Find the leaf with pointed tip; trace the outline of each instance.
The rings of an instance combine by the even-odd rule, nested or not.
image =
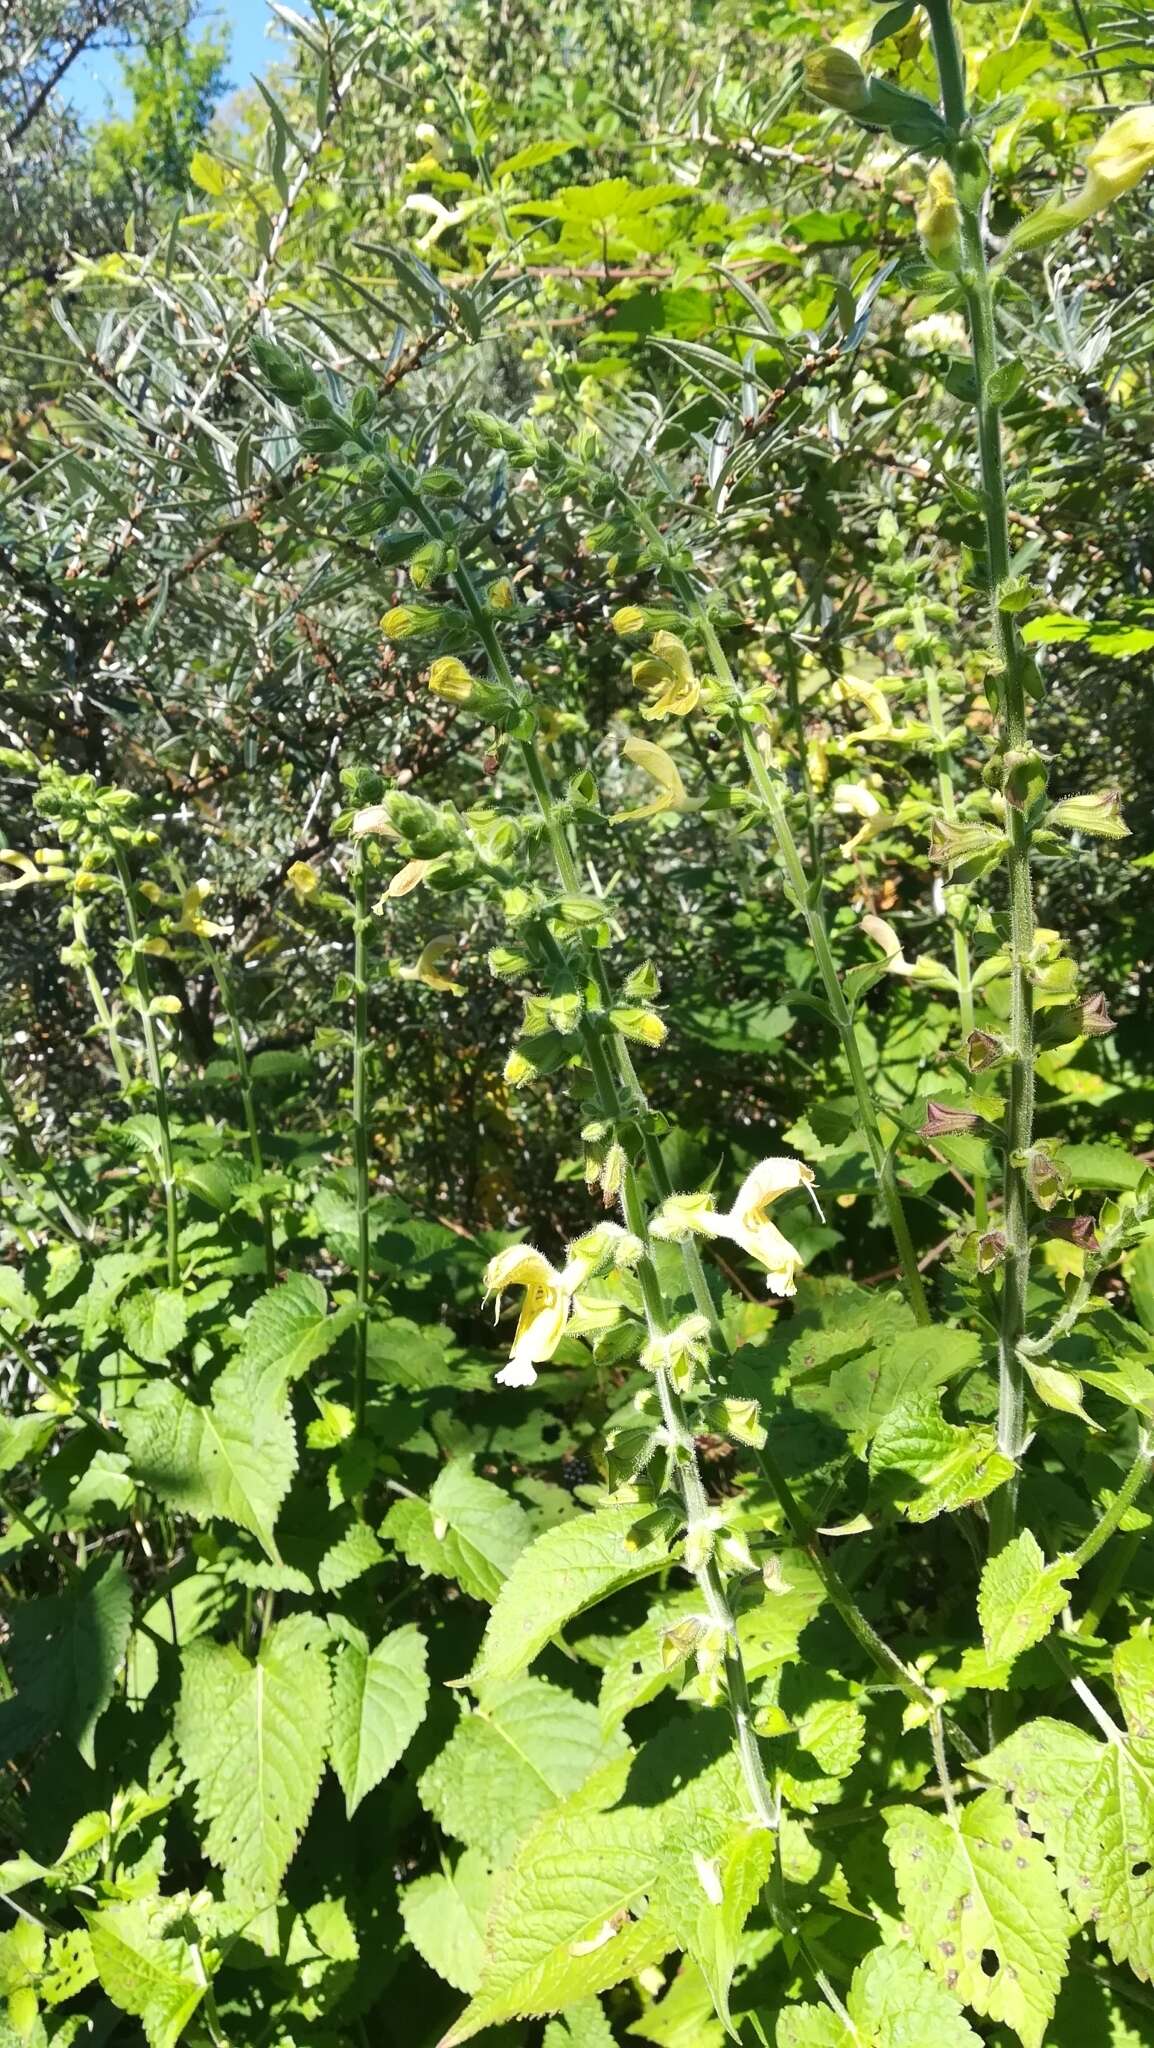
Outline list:
[[[424,1960],[453,1988],[467,1994],[474,1992],[481,1980],[484,1957],[484,1932],[492,1885],[490,1873],[481,1855],[467,1849],[453,1870],[420,1877],[403,1887],[399,1899],[401,1916],[408,1937]]]
[[[613,1506],[597,1510],[548,1530],[522,1552],[493,1609],[470,1681],[475,1686],[517,1677],[568,1622],[605,1597],[662,1569],[669,1561],[669,1549],[657,1538],[643,1546],[631,1547],[630,1535],[640,1518],[637,1508]]]
[[[1154,1641],[1137,1633],[1114,1650],[1115,1685],[1126,1715],[1127,1728],[1105,1742],[1074,1724],[1043,1718],[1028,1722],[995,1749],[979,1768],[998,1783],[1041,1834],[1078,1921],[1092,1924],[1098,1939],[1107,1943],[1116,1961],[1148,1981],[1154,1973]]]
[[[388,1635],[370,1652],[364,1633],[348,1624],[342,1624],[344,1639],[337,1644],[333,1690],[331,1759],[346,1799],[346,1811],[350,1819],[363,1799],[393,1769],[424,1717],[429,1693],[424,1636],[411,1624]]]
[[[1014,1475],[1014,1465],[998,1451],[994,1429],[984,1426],[961,1426],[948,1423],[941,1414],[938,1396],[929,1393],[908,1400],[888,1415],[876,1433],[870,1453],[871,1497],[879,1495],[912,1522],[921,1524],[982,1499]]]
[[[930,2048],[980,2048],[980,2041],[954,1998],[937,1981],[910,1947],[903,1946],[871,1950],[856,1970],[845,2000],[850,2026],[824,2006],[811,2005],[787,2008],[777,2017],[776,2048]]]
[[[173,1726],[178,1753],[196,1788],[196,1807],[205,1855],[224,1872],[226,1895],[242,1903],[272,1904],[308,1820],[322,1776],[329,1736],[330,1688],[323,1627],[308,1615],[295,1615],[277,1624],[266,1636],[255,1663],[248,1661],[234,1645],[197,1640],[184,1651],[182,1689]]]
[[[531,1526],[522,1508],[502,1489],[472,1473],[466,1464],[455,1462],[446,1466],[435,1482],[427,1501],[405,1498],[393,1505],[380,1532],[392,1540],[408,1562],[428,1572],[455,1579],[471,1597],[494,1602],[530,1536]]]
[[[949,1991],[979,2014],[1012,2027],[1026,2048],[1041,2048],[1064,1972],[1070,1924],[1054,1872],[1039,1843],[999,1792],[985,1792],[960,1811],[956,1819],[906,1806],[886,1810],[886,1842],[904,1915],[919,1951]]]
[[[1023,1530],[984,1565],[978,1598],[979,1617],[988,1656],[997,1663],[1010,1662],[1026,1649],[1043,1640],[1066,1603],[1068,1583],[1077,1571],[1072,1558],[1060,1558],[1048,1565],[1036,1539],[1029,1530]]]
[[[274,1531],[275,1520],[291,1484],[297,1465],[295,1431],[287,1399],[260,1400],[251,1373],[235,1359],[220,1373],[207,1404],[196,1403],[171,1379],[148,1384],[121,1417],[133,1475],[160,1498],[204,1524],[218,1517],[254,1533],[271,1561],[280,1562]]]
[[[578,1789],[593,1771],[626,1747],[620,1735],[603,1736],[595,1708],[539,1678],[526,1677],[488,1690],[480,1707],[463,1715],[448,1743],[424,1773],[418,1787],[423,1804],[446,1832],[481,1852],[495,1868],[507,1863],[518,1840],[544,1812]]]
[[[0,1703],[0,1757],[14,1758],[50,1733],[59,1732],[71,1740],[89,1765],[93,1765],[95,1728],[112,1697],[116,1674],[125,1655],[132,1626],[132,1589],[119,1556],[92,1562],[63,1592],[18,1603],[12,1611],[4,1660],[16,1693]]]

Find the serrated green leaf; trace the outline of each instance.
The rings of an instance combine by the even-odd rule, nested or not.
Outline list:
[[[1091,1925],[1119,1963],[1127,1963],[1147,1981],[1154,1975],[1154,1720],[1149,1705],[1154,1648],[1148,1638],[1136,1637],[1114,1650],[1115,1683],[1127,1717],[1127,1728],[1105,1742],[1074,1724],[1043,1718],[1026,1723],[990,1754],[980,1768],[1000,1785],[1041,1834],[1077,1919]]]
[[[811,2005],[788,2008],[778,2016],[776,2035],[777,2048],[980,2048],[979,2037],[969,2024],[956,2000],[938,1982],[910,1947],[875,1948],[856,1969],[845,2001],[851,2024],[847,2026],[825,2006]]]
[[[349,1304],[329,1315],[326,1291],[319,1281],[304,1273],[295,1273],[260,1298],[247,1317],[239,1356],[261,1398],[274,1398],[284,1386],[301,1376],[314,1361],[325,1354],[356,1318],[356,1304]]]
[[[371,1569],[384,1558],[385,1552],[374,1531],[364,1522],[356,1522],[325,1552],[318,1569],[318,1582],[322,1591],[330,1594],[341,1590]]]
[[[253,1664],[235,1646],[197,1640],[183,1653],[183,1684],[174,1724],[176,1747],[196,1790],[196,1808],[206,1856],[223,1870],[228,1897],[258,1905],[273,1902],[310,1814],[322,1776],[329,1735],[330,1703],[329,1672],[322,1627],[311,1617],[299,1614],[277,1624],[266,1637]]]
[[[473,1474],[466,1465],[455,1461],[444,1468],[426,1501],[405,1498],[394,1505],[382,1526],[381,1534],[391,1539],[409,1562],[428,1572],[454,1579],[474,1598],[494,1602],[532,1533],[528,1518],[515,1500],[492,1483]]]
[[[934,1326],[894,1332],[880,1349],[872,1347],[833,1371],[827,1384],[796,1383],[792,1397],[798,1407],[827,1417],[850,1437],[855,1449],[862,1453],[890,1413],[919,1396],[926,1396],[952,1378],[973,1367],[980,1359],[980,1342],[972,1333],[951,1328]]]
[[[59,1732],[73,1742],[88,1765],[94,1763],[94,1729],[112,1697],[116,1675],[125,1655],[132,1624],[132,1589],[119,1556],[93,1562],[62,1593],[18,1603],[11,1615],[11,1634],[4,1651],[5,1663],[16,1695],[0,1702],[0,1758],[14,1758],[51,1732]]]
[[[723,1956],[698,1928],[703,1910],[715,1911],[717,1874],[705,1866],[726,1856],[731,1838],[744,1826],[742,1776],[723,1729],[689,1716],[672,1723],[626,1767],[623,1758],[607,1765],[564,1805],[545,1815],[519,1846],[509,1869],[499,1878],[487,1927],[484,1975],[475,1999],[441,2046],[451,2048],[485,2027],[514,2017],[554,2013],[606,1989],[700,1938],[720,1969]]]
[[[455,1989],[467,1995],[475,1991],[481,1980],[484,1957],[484,1930],[493,1881],[483,1858],[472,1850],[464,1852],[454,1870],[421,1877],[403,1887],[400,1894],[400,1913],[409,1939],[426,1962]]]
[[[1067,1600],[1067,1587],[1077,1568],[1070,1559],[1059,1559],[1048,1565],[1036,1539],[1029,1530],[1024,1530],[984,1565],[978,1597],[978,1612],[987,1653],[994,1662],[1011,1661],[1023,1651],[1044,1639]]]
[[[187,1330],[187,1307],[183,1294],[176,1288],[146,1288],[123,1298],[119,1310],[119,1322],[128,1345],[142,1359],[153,1364],[165,1364],[184,1340]]]
[[[482,1705],[463,1715],[448,1744],[424,1773],[418,1787],[422,1802],[446,1832],[482,1854],[493,1868],[507,1863],[518,1840],[543,1813],[580,1787],[593,1771],[625,1748],[621,1736],[604,1736],[595,1708],[542,1680],[528,1677],[487,1689]]]
[[[880,1424],[870,1452],[871,1490],[915,1523],[923,1523],[984,1498],[1013,1476],[1014,1465],[999,1452],[993,1428],[950,1424],[942,1416],[937,1396],[925,1393],[903,1403]]]
[[[207,1403],[195,1403],[172,1379],[148,1384],[121,1418],[133,1475],[160,1498],[205,1524],[216,1516],[254,1533],[270,1559],[280,1562],[274,1531],[277,1514],[289,1490],[297,1465],[295,1430],[286,1395],[274,1397],[261,1390],[260,1381],[241,1359],[234,1359],[219,1376]]]
[[[905,1918],[920,1953],[949,1991],[981,2016],[1001,2021],[1017,2033],[1025,2048],[1041,2048],[1065,1968],[1070,1923],[1053,1870],[1035,1837],[999,1792],[985,1792],[961,1810],[956,1819],[906,1806],[886,1811],[886,1841]]]
[[[345,1796],[348,1817],[397,1763],[425,1715],[429,1688],[424,1637],[411,1624],[388,1635],[370,1652],[364,1633],[345,1624],[345,1636],[337,1645],[333,1688],[331,1750],[333,1765]]]
[[[661,1569],[669,1560],[669,1550],[658,1540],[631,1549],[628,1538],[641,1516],[636,1507],[607,1507],[547,1530],[520,1556],[493,1609],[470,1681],[475,1687],[519,1676],[565,1623],[610,1594]]]
[[[187,1898],[154,1898],[117,1902],[86,1916],[93,1964],[103,1990],[115,2006],[139,2019],[149,2048],[173,2048],[204,1997],[207,1979],[198,1967],[185,1934],[175,1930],[187,1916]]]
[[[501,2020],[531,2013],[552,2014],[661,1960],[675,1944],[673,1935],[647,1909],[648,1894],[659,1877],[662,1830],[656,1811],[628,1808],[612,1813],[551,1815],[529,1836],[500,1883],[487,1925],[485,1969],[474,2001],[445,2037],[441,2048],[451,2048]]]

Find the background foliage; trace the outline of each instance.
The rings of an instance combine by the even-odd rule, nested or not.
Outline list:
[[[1154,1237],[1147,1236],[1154,781],[1148,734],[1154,517],[1150,187],[1021,265],[999,300],[1017,612],[1043,681],[1031,722],[1053,796],[1121,789],[1130,838],[1048,835],[1033,860],[1042,937],[1037,1134],[1058,1180],[1037,1225],[1030,1310],[1037,1355],[1019,1537],[984,1570],[988,1496],[999,1482],[994,1287],[974,1241],[998,1229],[998,1082],[962,1060],[957,946],[978,970],[968,1023],[996,1035],[1005,1023],[1003,875],[930,864],[934,812],[982,823],[995,725],[968,345],[958,295],[917,244],[923,161],[804,94],[802,60],[834,32],[892,83],[937,97],[923,12],[905,4],[842,21],[802,4],[621,4],[281,7],[268,77],[226,100],[227,55],[170,9],[0,7],[2,882],[0,1319],[6,1391],[0,1431],[4,2041],[437,2042],[461,2021],[496,2043],[777,2041],[781,2048],[1154,2041],[1151,1562],[1139,1492],[1094,1536],[1142,1453],[1154,1398]],[[634,1018],[645,1097],[643,1192],[737,1187],[756,1160],[789,1152],[816,1171],[824,1216],[791,1194],[779,1213],[807,1271],[784,1303],[739,1247],[705,1244],[709,1295],[731,1350],[692,1429],[782,1827],[756,1830],[663,1490],[620,1447],[645,1395],[635,1273],[600,1275],[592,1291],[619,1322],[564,1337],[532,1387],[493,1387],[508,1348],[482,1311],[486,1262],[522,1235],[555,1260],[613,1206],[571,1028],[526,1034],[526,1000],[592,1002],[592,958]],[[961,7],[995,249],[1029,209],[1066,188],[1115,107],[1149,98],[1154,31],[1127,6]],[[892,1154],[935,1324],[915,1323],[802,911],[748,784],[737,725],[701,706],[656,725],[619,612],[671,607],[699,672],[718,669],[703,629],[684,626],[686,578],[750,705],[857,1005],[851,1032]],[[579,834],[581,910],[558,896],[516,722],[428,692],[432,657],[479,661],[450,582],[465,560],[531,709],[562,832]],[[132,45],[127,116],[84,131],[66,111],[69,56],[110,32]],[[561,910],[522,956],[510,888]],[[636,742],[661,741],[681,791],[661,810]],[[349,839],[350,813],[402,796],[390,834]],[[1067,1006],[1101,989],[1116,1028],[1074,1032]],[[741,1404],[756,1398],[786,1494],[773,1481]],[[691,1310],[676,1250],[660,1248],[660,1285]],[[388,466],[447,533],[438,554]],[[437,606],[431,639],[394,613]],[[402,894],[398,868],[439,863]]]

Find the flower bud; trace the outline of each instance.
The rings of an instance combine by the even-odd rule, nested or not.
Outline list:
[[[1006,1055],[1008,1049],[1003,1039],[984,1030],[973,1030],[966,1041],[966,1063],[970,1071],[976,1073],[984,1071],[1000,1062]]]
[[[320,878],[316,871],[308,862],[299,861],[293,863],[286,872],[286,881],[300,901],[304,901],[316,893],[320,886]]]
[[[824,104],[852,114],[863,114],[869,102],[869,80],[861,65],[851,53],[834,44],[818,50],[806,56],[804,68],[806,89],[812,97]]]
[[[1104,791],[1073,796],[1058,802],[1048,813],[1046,822],[1051,826],[1092,836],[1118,840],[1130,836],[1129,830],[1121,814],[1121,793],[1117,788]]]
[[[446,565],[447,548],[442,541],[431,539],[420,547],[410,559],[408,567],[409,577],[415,588],[423,589],[441,574]]]
[[[916,211],[917,228],[926,256],[942,270],[957,272],[962,260],[960,237],[961,216],[953,173],[947,163],[939,162],[932,167],[928,175],[925,191]]]
[[[512,583],[508,577],[498,577],[486,590],[486,606],[490,612],[500,615],[512,611],[516,603],[516,595]]]
[[[524,1085],[536,1077],[538,1069],[515,1047],[508,1055],[503,1068],[503,1077],[508,1085],[515,1088]]]
[[[918,1133],[921,1137],[930,1140],[973,1132],[980,1121],[976,1113],[951,1104],[931,1101],[926,1104],[925,1116]]]
[[[1086,159],[1087,181],[1079,203],[1090,213],[1102,210],[1115,199],[1134,187],[1154,166],[1154,107],[1142,106],[1129,109],[1114,120],[1090,150]]]
[[[667,1035],[667,1028],[662,1019],[653,1011],[641,1007],[631,1008],[618,1008],[610,1011],[610,1022],[624,1037],[653,1049],[660,1048]]]
[[[381,619],[381,628],[390,639],[398,640],[427,635],[438,630],[443,615],[438,607],[419,604],[402,604],[390,608]]]
[[[969,881],[975,880],[998,860],[1004,852],[1007,843],[1004,835],[980,823],[969,823],[938,816],[932,820],[930,838],[930,858],[933,863],[944,867],[949,877]]]
[[[432,693],[448,702],[460,705],[467,703],[476,691],[476,683],[463,663],[455,657],[442,657],[432,663],[427,679],[428,687]]]

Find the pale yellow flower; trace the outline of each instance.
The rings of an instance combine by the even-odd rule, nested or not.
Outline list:
[[[418,981],[436,992],[453,993],[456,997],[464,994],[464,987],[441,972],[441,963],[455,951],[456,940],[453,934],[439,934],[427,941],[418,959],[412,966],[400,966],[395,970],[399,978]]]
[[[498,1383],[515,1387],[526,1387],[536,1382],[536,1366],[552,1358],[572,1313],[572,1279],[568,1271],[561,1273],[538,1251],[531,1246],[515,1245],[506,1248],[489,1261],[485,1274],[486,1297],[497,1295],[500,1314],[500,1297],[507,1288],[521,1287],[524,1294],[509,1361],[495,1376]]]
[[[711,1238],[724,1237],[749,1253],[766,1270],[768,1291],[782,1298],[796,1293],[796,1275],[804,1263],[800,1254],[769,1217],[767,1211],[782,1195],[804,1187],[818,1209],[813,1170],[802,1162],[784,1157],[771,1157],[758,1163],[747,1176],[730,1211],[717,1211],[709,1194],[675,1195],[663,1205],[652,1225],[653,1235],[680,1240],[693,1233]]]
[[[636,737],[632,737],[625,742],[623,749],[624,757],[638,767],[658,785],[658,794],[646,804],[616,813],[612,822],[636,821],[667,812],[686,810],[690,801],[676,763],[670,753],[658,744]]]
[[[647,694],[649,701],[642,709],[642,716],[648,719],[687,715],[695,709],[700,697],[700,684],[696,676],[688,649],[675,634],[662,630],[653,635],[648,654],[635,658],[632,664],[632,677],[635,685]]]

